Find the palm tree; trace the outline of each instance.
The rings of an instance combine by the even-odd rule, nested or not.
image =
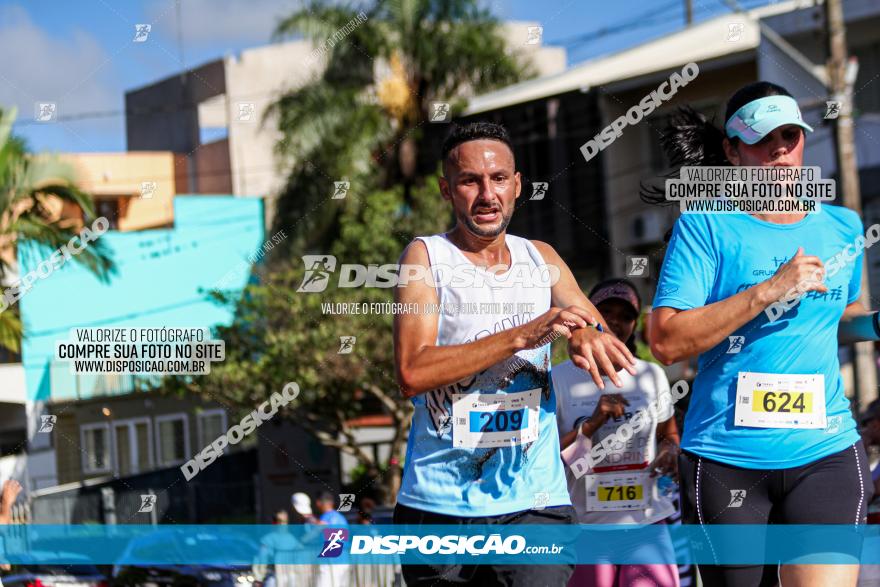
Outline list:
[[[74,186],[74,174],[71,166],[50,155],[30,156],[22,140],[10,134],[16,114],[15,109],[4,111],[0,108],[0,282],[4,285],[15,265],[15,244],[27,242],[30,251],[40,254],[48,253],[62,246],[78,233],[76,223],[59,219],[53,209],[57,202],[75,204],[83,211],[87,223],[96,216],[91,198]],[[22,325],[17,305],[0,312],[0,346],[16,353],[20,352]],[[105,246],[98,239],[73,258],[87,267],[104,281],[114,268]]]
[[[348,5],[316,0],[279,23],[275,38],[298,34],[312,41],[326,67],[316,80],[281,97],[269,112],[277,114],[284,138],[278,146],[279,153],[292,166],[287,186],[279,201],[275,223],[280,227],[298,225],[290,244],[294,252],[325,245],[338,231],[339,207],[319,205],[328,199],[334,181],[348,180],[355,195],[403,184],[408,202],[413,184],[436,169],[436,161],[420,160],[419,153],[427,132],[431,102],[450,102],[452,113],[462,111],[465,94],[482,92],[517,82],[533,71],[507,50],[509,44],[502,36],[501,24],[475,0],[376,0],[365,12]],[[349,33],[340,40],[342,29]]]

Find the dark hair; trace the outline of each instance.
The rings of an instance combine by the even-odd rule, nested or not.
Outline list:
[[[513,153],[513,146],[509,135],[505,127],[498,124],[486,122],[474,122],[462,125],[454,124],[447,135],[443,142],[441,150],[441,157],[444,167],[444,173],[449,154],[453,149],[463,143],[478,140],[495,140],[504,143]]]
[[[669,205],[674,203],[665,199],[665,179],[678,178],[681,166],[721,166],[730,165],[723,150],[723,141],[726,137],[726,133],[703,115],[688,106],[680,107],[672,117],[660,140],[663,149],[670,161],[673,170],[661,177],[661,182],[641,182],[640,198],[647,203],[659,205]],[[736,91],[727,102],[723,126],[738,109],[750,102],[764,97],[777,95],[792,96],[784,87],[770,82],[760,81],[745,86]],[[735,137],[728,140],[735,144],[739,139]]]
[[[642,307],[642,300],[639,291],[631,281],[624,278],[610,278],[600,282],[593,287],[588,294],[588,298],[592,298],[593,295],[600,290],[610,286],[622,284],[632,290],[636,297],[640,308]],[[633,332],[627,341],[624,341],[628,349],[635,355],[636,349],[636,329],[634,328]],[[635,320],[638,321],[638,314]]]
[[[328,491],[324,490],[317,495],[316,502],[328,502],[335,503],[335,495]]]

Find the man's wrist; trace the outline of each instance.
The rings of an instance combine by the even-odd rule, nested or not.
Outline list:
[[[525,350],[528,345],[527,338],[524,333],[523,325],[509,330],[512,334],[511,345],[511,355],[521,350]]]

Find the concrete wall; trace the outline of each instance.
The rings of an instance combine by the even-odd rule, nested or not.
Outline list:
[[[168,150],[180,153],[190,153],[199,146],[198,104],[213,96],[221,95],[226,91],[223,60],[216,60],[183,74],[172,76],[139,89],[125,92],[127,147],[129,151],[153,151]]]
[[[230,152],[228,139],[222,139],[203,145],[192,154],[195,169],[199,170],[198,175],[192,174],[196,184],[191,189],[192,193],[212,194],[221,193],[233,193],[233,173],[230,164]]]
[[[25,372],[22,364],[18,363],[0,365],[0,402],[8,402],[22,404],[26,401],[25,380]]]
[[[265,118],[270,105],[285,92],[294,90],[306,84],[319,75],[323,65],[320,60],[309,66],[308,58],[312,50],[312,44],[303,40],[264,46],[244,51],[237,57],[227,57],[224,62],[226,74],[226,121],[229,143],[229,163],[233,171],[231,194],[264,196],[276,193],[283,185],[286,176],[278,171],[274,150],[276,144],[281,138],[276,117]],[[248,103],[254,107],[249,117],[240,115],[244,106],[244,113],[249,112]]]
[[[23,492],[26,492],[28,486],[22,480],[26,478],[27,461],[27,455],[22,454],[18,455],[13,455],[0,458],[0,477],[4,482],[8,479],[15,479],[21,481],[23,488]]]
[[[339,452],[322,444],[315,438],[290,422],[277,418],[263,424],[259,431],[258,458],[260,500],[262,519],[256,523],[265,524],[270,523],[273,514],[281,508],[291,512],[291,495],[296,492],[304,492],[313,498],[321,491],[327,490],[338,494],[339,486]]]
[[[126,153],[87,153],[65,154],[61,157],[75,168],[77,185],[84,191],[99,199],[103,197],[116,197],[122,200],[118,222],[118,231],[141,230],[169,226],[173,223],[173,197],[186,187],[178,185],[179,171],[175,168],[179,162],[171,152],[130,152]],[[155,187],[152,191],[142,197],[143,190]],[[77,213],[67,210],[64,217],[70,217]]]
[[[323,60],[310,61],[313,45],[307,41],[293,41],[258,47],[209,63],[190,72],[185,78],[174,76],[126,94],[128,148],[133,151],[163,149],[186,155],[189,161],[187,181],[182,189],[191,193],[230,193],[241,196],[271,196],[280,191],[287,179],[283,169],[279,168],[274,149],[281,137],[276,116],[268,116],[268,109],[283,93],[295,90],[318,77],[324,66]],[[503,36],[509,40],[511,50],[530,60],[539,76],[562,72],[567,64],[565,48],[526,44],[529,26],[540,24],[530,22],[510,22],[503,25]],[[226,138],[202,144],[200,130],[226,128]]]
[[[372,427],[364,427],[354,428],[353,432],[358,444],[369,454],[373,455],[373,445],[376,445],[376,450],[378,454],[378,462],[380,466],[384,465],[389,460],[390,456],[391,442],[394,436],[394,429],[386,426]],[[345,453],[340,453],[340,458],[342,474],[342,482],[347,484],[352,482],[351,473],[358,464],[358,460],[354,457]]]
[[[542,25],[537,21],[509,21],[502,23],[503,37],[508,40],[508,46],[522,58],[531,64],[539,76],[551,75],[564,71],[567,65],[567,53],[564,47],[545,46],[542,37],[538,43],[529,44],[529,28]]]

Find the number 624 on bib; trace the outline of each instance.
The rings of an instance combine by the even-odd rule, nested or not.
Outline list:
[[[790,428],[809,429],[826,427],[825,393],[824,374],[776,374],[739,372],[737,379],[736,404],[734,417],[736,426],[771,428]]]

